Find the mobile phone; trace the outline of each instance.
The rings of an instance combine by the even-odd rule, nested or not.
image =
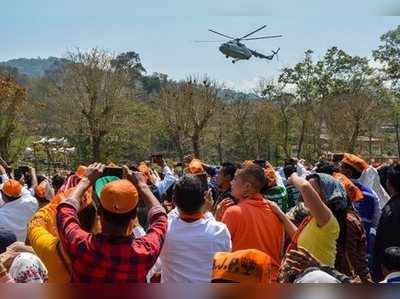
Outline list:
[[[109,176],[115,176],[121,179],[122,179],[123,175],[123,171],[121,167],[105,167],[103,172],[102,177]]]

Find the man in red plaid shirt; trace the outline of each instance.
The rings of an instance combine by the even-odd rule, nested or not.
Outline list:
[[[118,282],[145,282],[147,273],[155,262],[161,250],[164,240],[167,227],[167,216],[164,210],[147,185],[143,175],[136,172],[132,173],[128,168],[124,166],[124,172],[126,179],[120,179],[116,177],[100,177],[104,169],[104,164],[95,163],[89,166],[84,176],[72,194],[57,207],[57,223],[60,239],[65,250],[70,255],[72,267],[72,282],[101,282],[105,283]],[[93,235],[82,230],[76,213],[85,206],[83,194],[94,185],[94,197],[98,203],[98,212],[100,216],[102,229],[101,233]],[[140,195],[149,209],[148,217],[150,225],[146,235],[140,238],[135,238],[132,233],[133,221],[136,217],[136,209]]]

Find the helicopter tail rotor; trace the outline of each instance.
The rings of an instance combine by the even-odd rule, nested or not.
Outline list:
[[[278,54],[280,50],[280,48],[279,48],[275,51],[272,50],[273,55],[276,56],[278,62],[279,62],[279,58]]]

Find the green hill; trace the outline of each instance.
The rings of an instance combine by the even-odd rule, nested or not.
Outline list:
[[[46,58],[24,58],[12,59],[5,62],[0,62],[0,66],[6,66],[16,68],[19,72],[28,76],[40,76],[44,75],[45,71],[50,69],[55,62],[60,61],[60,58],[52,57]]]

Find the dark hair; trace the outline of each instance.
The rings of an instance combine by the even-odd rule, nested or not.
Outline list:
[[[205,202],[204,193],[200,179],[193,175],[186,174],[178,180],[175,184],[173,192],[173,201],[176,206],[182,211],[188,213],[198,212]]]
[[[297,172],[297,167],[296,165],[288,164],[283,167],[283,171],[286,178],[288,179],[292,174]]]
[[[237,165],[234,164],[230,162],[225,162],[221,165],[222,167],[220,171],[226,176],[227,175],[228,175],[232,178],[230,179],[233,180],[235,174],[237,169],[238,169]]]
[[[237,175],[245,181],[251,183],[254,188],[259,192],[262,190],[266,183],[266,177],[263,168],[257,165],[253,164],[251,165],[245,166],[245,167],[237,171]]]
[[[57,190],[64,184],[65,180],[65,178],[59,175],[54,175],[52,178],[52,184],[53,188]]]
[[[292,158],[285,159],[284,162],[284,166],[293,165],[297,165],[297,159],[292,157]]]
[[[139,171],[137,167],[137,164],[132,163],[129,167],[130,170],[133,171],[137,171],[135,172]]]
[[[331,175],[336,171],[337,171],[337,168],[335,164],[329,161],[323,160],[321,161],[319,161],[316,166],[316,172],[319,173],[323,173]]]
[[[400,192],[400,164],[397,163],[390,166],[389,167],[387,171],[387,179],[392,187],[398,192]]]
[[[358,171],[357,169],[350,165],[346,163],[342,163],[342,168],[343,166],[347,169],[351,171],[351,178],[355,179],[359,179],[361,176],[362,172]]]
[[[161,200],[162,202],[166,201],[171,202],[172,200],[174,187],[175,183],[174,183],[162,194],[161,195]]]
[[[36,175],[38,183],[39,184],[46,179],[46,177],[40,174],[38,174]]]
[[[81,225],[81,228],[87,232],[91,232],[95,224],[96,216],[96,210],[95,205],[91,204],[86,207],[80,211],[78,213],[78,218]]]
[[[384,250],[382,264],[387,270],[392,271],[400,271],[400,247],[389,247]]]
[[[14,178],[15,180],[19,180],[24,176],[24,172],[22,170],[18,168],[19,169],[15,169],[14,172]]]
[[[132,219],[134,219],[137,215],[137,210],[136,208],[126,213],[122,214],[112,213],[105,209],[100,205],[99,207],[99,211],[105,221],[112,226],[117,227],[127,227]]]
[[[267,167],[266,166],[266,162],[267,162],[266,160],[258,159],[257,160],[253,160],[253,163],[263,168]]]
[[[380,183],[383,188],[388,192],[386,184],[387,180],[387,173],[390,166],[389,165],[386,165],[382,166],[377,169],[380,179]]]

